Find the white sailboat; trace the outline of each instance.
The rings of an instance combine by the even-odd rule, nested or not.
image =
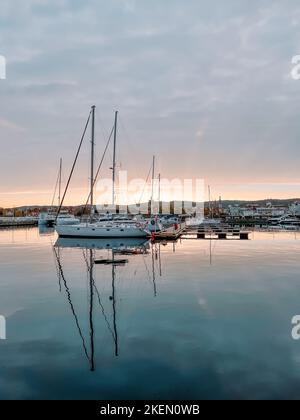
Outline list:
[[[60,162],[58,176],[56,183],[53,197],[51,207],[47,212],[40,212],[38,222],[39,226],[44,226],[51,227],[54,225],[56,218],[56,213],[53,207],[54,202],[57,189],[57,185],[59,189],[58,198],[58,206],[60,203],[61,181],[62,167],[62,159],[60,159]]]
[[[65,238],[145,238],[150,236],[150,234],[145,223],[136,221],[127,224],[126,221],[112,219],[111,221],[104,221],[81,223],[77,225],[61,226],[57,225],[56,230],[59,236]],[[91,184],[90,197],[91,219],[92,220],[94,216],[94,186],[95,182],[94,173],[94,157],[95,135],[95,106],[93,106],[91,111],[92,123],[91,157]],[[113,206],[115,203],[115,190],[116,168],[116,150],[117,130],[118,112],[115,113],[114,134],[113,170]]]
[[[53,205],[57,189],[58,184],[58,206],[60,206],[61,198],[62,171],[62,158],[60,160],[59,172],[52,203],[52,208],[46,212],[40,213],[38,222],[39,226],[45,226],[52,227],[56,224],[57,225],[72,225],[79,224],[80,220],[73,215],[66,211],[60,211],[58,215],[56,211],[53,209]]]
[[[55,224],[59,226],[64,225],[75,225],[80,223],[80,220],[71,214],[66,211],[63,211],[57,216]]]
[[[38,225],[41,226],[53,226],[55,221],[56,216],[52,211],[52,214],[49,210],[48,212],[42,212],[39,214]]]
[[[150,235],[147,229],[146,231],[146,226],[136,224],[132,225],[113,222],[111,223],[97,222],[99,223],[82,223],[77,225],[65,226],[57,226],[56,230],[59,236],[63,238],[81,237],[82,238],[146,238]]]

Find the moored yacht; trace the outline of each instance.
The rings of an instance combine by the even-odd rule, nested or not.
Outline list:
[[[56,216],[53,212],[47,211],[49,212],[41,212],[39,215],[39,217],[38,222],[39,226],[49,226],[47,227],[53,226],[55,221]]]
[[[60,237],[70,238],[74,237],[75,238],[81,237],[82,238],[146,238],[150,236],[149,230],[147,228],[146,224],[141,221],[128,219],[127,217],[105,215],[100,221],[92,222],[95,218],[94,209],[94,188],[96,180],[94,173],[94,159],[95,137],[95,106],[93,106],[88,119],[83,138],[89,123],[91,117],[92,121],[92,125],[91,130],[92,134],[91,139],[91,175],[90,179],[91,183],[90,192],[90,218],[91,222],[61,226],[57,223],[56,230]],[[118,112],[116,112],[113,132],[114,134],[113,174],[113,205],[115,205],[115,190],[116,168],[116,146],[117,128]]]
[[[66,225],[76,225],[80,223],[80,220],[73,215],[67,212],[61,212],[57,217],[55,223],[57,226]]]
[[[272,225],[280,225],[282,226],[287,225],[300,226],[300,218],[297,217],[290,214],[288,214],[278,217],[271,218],[267,221]]]
[[[59,236],[65,238],[77,237],[86,238],[146,238],[150,236],[150,234],[145,225],[137,223],[133,224],[120,223],[114,222],[100,222],[96,223],[82,223],[77,225],[67,226],[56,226],[56,230]]]

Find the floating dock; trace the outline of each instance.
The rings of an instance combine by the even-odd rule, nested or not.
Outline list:
[[[238,227],[233,227],[229,225],[224,224],[216,225],[205,225],[205,224],[194,226],[187,226],[184,224],[176,226],[178,227],[176,228],[173,226],[160,232],[156,232],[152,233],[152,241],[171,240],[176,240],[182,237],[188,237],[193,236],[198,239],[208,239],[225,240],[229,239],[240,240],[249,240],[250,232],[242,230]]]
[[[178,224],[176,228],[172,226],[162,231],[158,232],[153,232],[151,236],[153,242],[154,241],[171,240],[175,240],[181,237],[184,231],[185,231],[186,225],[184,224]]]
[[[2,217],[4,218],[0,218],[0,229],[2,228],[21,227],[26,227],[37,226],[39,221],[35,218],[25,218],[27,217],[22,218],[6,217]]]
[[[218,225],[209,225],[201,224],[203,225],[186,227],[182,234],[186,236],[195,236],[199,239],[216,239],[223,240],[230,239],[249,240],[250,232],[242,230],[238,227],[233,227],[229,225],[222,224]]]

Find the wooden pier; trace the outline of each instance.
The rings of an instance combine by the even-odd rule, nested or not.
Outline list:
[[[158,232],[153,232],[151,236],[153,242],[154,241],[172,240],[176,240],[181,237],[186,228],[185,224],[180,224],[182,225],[178,225],[176,229],[175,226],[170,227],[162,231]]]
[[[3,217],[4,218],[0,218],[0,229],[2,228],[21,227],[26,227],[37,226],[39,221],[35,218],[25,218]]]
[[[195,237],[195,239],[199,239],[206,240],[204,239],[225,240],[249,240],[250,232],[242,230],[238,227],[233,227],[229,225],[224,224],[220,225],[209,225],[187,226],[183,224],[178,226],[176,230],[175,227],[171,227],[163,231],[152,234],[152,241],[169,240],[176,240],[182,237],[188,238],[191,237]]]
[[[229,225],[224,224],[216,225],[206,225],[202,224],[204,225],[186,227],[181,235],[190,236],[195,236],[199,239],[210,239],[225,240],[230,239],[230,240],[234,239],[245,240],[249,240],[250,232],[241,230],[237,227],[233,227]]]

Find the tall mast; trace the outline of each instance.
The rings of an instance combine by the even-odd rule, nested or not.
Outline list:
[[[94,293],[94,280],[93,276],[94,260],[93,250],[91,249],[89,250],[90,254],[90,258],[89,271],[90,276],[89,280],[90,292],[90,300],[89,315],[90,337],[90,369],[93,373],[95,371],[94,354],[95,351],[94,346],[94,328],[93,315]]]
[[[118,337],[117,322],[116,301],[116,289],[115,285],[116,275],[116,266],[114,262],[115,259],[114,250],[112,250],[112,262],[113,260],[112,269],[112,297],[111,297],[113,309],[113,328],[114,332],[115,350],[115,356],[117,357],[119,356]]]
[[[155,156],[153,156],[152,172],[152,185],[151,200],[151,206],[154,198],[154,186],[155,170]]]
[[[118,115],[118,111],[116,111],[115,114],[114,133],[114,138],[113,157],[113,170],[112,181],[113,185],[112,192],[112,201],[113,207],[115,204],[115,191],[116,173],[116,151],[117,133]]]
[[[159,174],[158,177],[158,198],[159,214],[160,212],[160,208],[161,192],[161,174]]]
[[[59,187],[58,202],[58,206],[60,206],[61,200],[61,192],[62,176],[62,158],[60,158],[59,176]]]
[[[209,202],[209,215],[210,219],[212,217],[211,214],[211,189],[209,184],[208,188]]]
[[[91,211],[91,217],[93,216],[94,196],[94,161],[95,141],[95,111],[96,107],[94,106],[92,106],[92,124],[91,143],[91,180],[90,178],[91,184],[91,195],[90,199]]]

